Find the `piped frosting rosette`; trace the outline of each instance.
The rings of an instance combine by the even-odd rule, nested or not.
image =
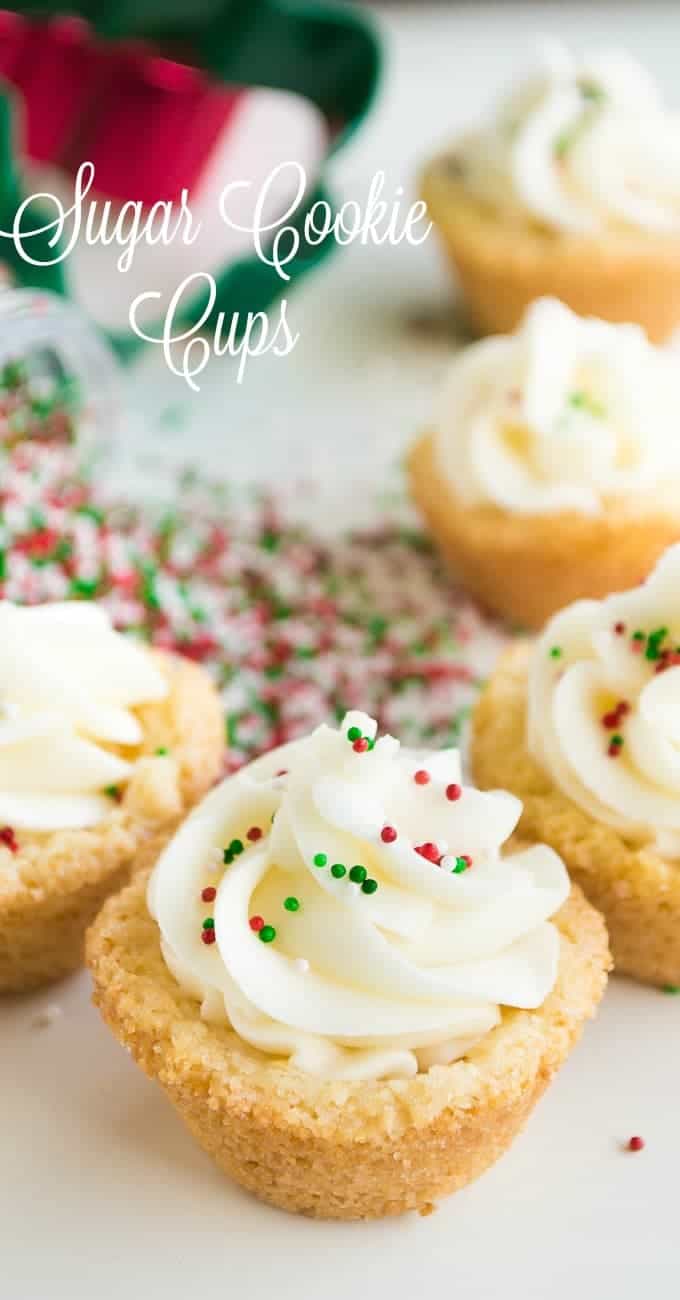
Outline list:
[[[543,299],[532,304],[516,334],[491,338],[472,345],[455,359],[441,401],[436,433],[438,460],[459,497],[469,504],[492,504],[515,513],[536,514],[570,510],[592,515],[602,510],[604,501],[653,494],[657,505],[677,490],[680,473],[680,376],[673,354],[651,345],[640,327],[580,318],[555,299]]]
[[[680,115],[665,110],[656,87],[644,69],[626,53],[608,52],[577,60],[557,42],[544,47],[535,73],[507,97],[488,126],[468,136],[456,153],[463,163],[466,185],[503,210],[516,210],[561,231],[589,235],[614,227],[660,233],[680,231]]]
[[[528,732],[530,750],[549,773],[557,786],[596,821],[612,826],[634,842],[651,843],[665,858],[680,859],[680,544],[668,549],[650,578],[639,588],[599,601],[579,601],[550,620],[534,649],[529,678]]]
[[[111,797],[105,792],[125,784],[132,775],[135,749],[143,739],[140,722],[132,711],[137,705],[165,697],[168,686],[146,651],[113,630],[106,612],[91,602],[72,601],[25,608],[0,601],[0,823],[37,832],[91,827],[111,813]]]
[[[549,919],[566,899],[570,887],[562,861],[545,845],[502,857],[502,846],[520,819],[521,802],[504,792],[483,793],[461,785],[458,752],[420,753],[404,749],[389,735],[376,739],[376,724],[363,713],[348,714],[339,731],[323,726],[309,736],[261,758],[221,784],[195,809],[160,857],[149,883],[148,904],[160,927],[164,960],[182,988],[201,1001],[204,1019],[227,1021],[246,1044],[312,1074],[343,1079],[405,1077],[460,1057],[499,1022],[502,1007],[537,1008],[555,984],[560,937]]]

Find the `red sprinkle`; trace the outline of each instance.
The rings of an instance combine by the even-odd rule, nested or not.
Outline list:
[[[425,785],[429,783],[431,779],[429,772],[423,769],[419,769],[414,774],[414,780],[417,785]]]
[[[446,788],[446,798],[450,801],[454,802],[460,799],[462,793],[462,789],[460,785],[456,783],[451,783]]]
[[[621,754],[622,746],[612,741],[609,745],[607,751],[608,755],[613,758],[617,757]]]
[[[14,829],[9,826],[5,826],[0,829],[0,843],[6,847],[13,853],[17,853],[19,848]]]
[[[460,855],[461,860],[465,862],[467,867],[470,868],[472,865],[472,859],[470,855],[464,854]]]
[[[625,623],[618,621],[614,626],[614,631],[616,635],[623,635],[625,632]]]
[[[202,929],[201,934],[202,942],[207,945],[213,944],[216,940],[215,931],[214,929]]]
[[[616,728],[619,722],[619,715],[615,710],[604,714],[601,720],[604,727],[612,730]]]
[[[432,842],[427,842],[415,847],[415,851],[433,864],[438,865],[442,857],[436,844]]]
[[[251,930],[257,933],[263,929],[265,923],[263,918],[259,915],[255,915],[250,918],[249,923]]]
[[[680,654],[676,651],[663,651],[657,664],[655,670],[657,674],[680,664]]]
[[[361,737],[354,741],[352,747],[355,753],[363,753],[367,751],[369,747],[369,740],[365,737]]]
[[[391,826],[387,825],[381,829],[381,840],[385,843],[393,843],[397,838],[397,830]]]
[[[252,826],[247,832],[247,839],[251,842],[255,842],[259,840],[262,836],[262,829],[256,826]]]
[[[201,899],[205,902],[212,902],[216,897],[216,887],[208,886],[202,890]]]
[[[628,1150],[635,1152],[642,1150],[645,1145],[644,1139],[640,1136],[634,1136],[629,1139],[628,1146]]]
[[[288,769],[280,769],[276,774],[277,777],[282,777],[288,774]]]

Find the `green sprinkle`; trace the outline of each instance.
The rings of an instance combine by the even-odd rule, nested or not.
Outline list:
[[[202,928],[205,930],[214,929],[214,917],[206,917],[202,924]]]
[[[602,418],[605,414],[605,406],[590,394],[582,390],[574,390],[569,395],[567,401],[572,408],[585,410],[590,414],[598,418]]]
[[[117,799],[120,795],[120,790],[118,786],[114,785],[110,785],[104,788],[104,794],[112,799]]]
[[[262,943],[270,943],[276,938],[276,931],[274,927],[270,925],[265,925],[259,932],[259,938]]]
[[[647,646],[645,652],[645,658],[650,661],[658,660],[660,657],[660,647],[663,641],[668,634],[668,629],[665,627],[661,627],[650,633],[647,642]]]
[[[58,542],[53,555],[54,561],[62,562],[70,558],[73,550],[73,546],[70,540],[65,537]]]
[[[89,518],[99,525],[104,523],[105,516],[102,510],[90,504],[85,504],[78,507],[75,512],[78,516]]]
[[[602,103],[606,98],[606,94],[603,88],[596,83],[588,80],[579,81],[579,89],[583,98],[591,103]]]
[[[331,875],[338,880],[345,876],[347,870],[345,865],[338,863],[336,863],[331,866]]]
[[[317,853],[313,859],[313,864],[317,867],[321,868],[326,866],[327,862],[327,855],[324,853]]]
[[[349,874],[350,880],[356,883],[364,883],[368,875],[366,868],[362,865],[354,865],[350,870]]]
[[[562,654],[562,649],[558,646],[552,646],[549,652],[550,657],[554,659],[560,658]]]
[[[632,639],[639,642],[646,639],[644,632],[640,630],[636,630],[633,634]]]
[[[91,579],[77,578],[73,578],[70,583],[70,592],[75,596],[81,596],[86,598],[90,598],[95,595],[99,585],[99,580],[96,578]]]
[[[456,857],[456,861],[455,865],[452,869],[452,874],[459,874],[463,872],[467,869],[468,864],[464,858],[460,856]]]
[[[378,888],[378,882],[374,879],[369,877],[363,881],[361,887],[363,892],[368,895],[374,894]]]
[[[239,839],[235,839],[230,842],[229,849],[230,853],[234,856],[240,855],[244,849],[244,843]]]
[[[665,994],[672,995],[676,995],[680,994],[680,985],[677,985],[668,983],[668,984],[663,985],[662,990]]]
[[[155,756],[168,756],[169,752],[168,748],[164,746],[159,746],[155,751]]]
[[[18,387],[27,380],[28,374],[25,365],[22,361],[10,361],[5,364],[0,376],[0,384],[5,388],[12,389]]]
[[[225,865],[231,865],[234,859],[234,855],[229,848],[224,848],[223,860]]]
[[[353,726],[348,729],[347,734],[347,738],[350,742],[354,742],[362,737],[362,734],[359,728],[355,726]]]
[[[610,743],[618,747],[623,745],[624,742],[622,734],[616,733],[611,738]]]
[[[283,907],[289,912],[297,912],[300,908],[300,901],[294,896],[289,896],[284,901]]]

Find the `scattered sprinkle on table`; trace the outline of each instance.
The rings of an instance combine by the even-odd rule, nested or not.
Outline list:
[[[189,473],[177,478],[172,506],[147,509],[112,499],[101,482],[82,473],[75,448],[23,442],[0,448],[0,598],[29,603],[55,599],[96,598],[107,608],[116,627],[206,665],[218,682],[225,706],[229,771],[273,747],[304,735],[323,720],[336,724],[348,710],[360,708],[377,718],[381,730],[399,735],[406,745],[435,748],[458,743],[475,698],[503,643],[503,634],[450,583],[425,535],[413,528],[406,504],[392,504],[371,531],[346,532],[329,539],[290,519],[287,500],[208,483]]]

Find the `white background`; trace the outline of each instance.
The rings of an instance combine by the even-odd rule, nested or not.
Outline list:
[[[677,1172],[680,1155],[680,1000],[614,980],[600,1015],[532,1118],[526,1133],[497,1167],[430,1217],[369,1225],[337,1225],[305,1222],[262,1207],[225,1181],[184,1133],[163,1096],[145,1080],[99,1022],[84,975],[28,1000],[3,1002],[0,1014],[0,1300],[224,1300],[228,1297],[329,1300],[350,1295],[404,1300],[425,1294],[469,1300],[567,1300],[659,1298],[677,1293]],[[429,411],[436,379],[456,338],[447,286],[433,241],[422,249],[352,249],[338,256],[291,300],[292,318],[303,337],[291,358],[253,360],[239,390],[229,360],[215,361],[197,398],[167,374],[159,357],[147,356],[129,382],[129,396],[146,418],[147,432],[130,428],[117,447],[117,473],[132,487],[151,460],[183,461],[188,444],[213,469],[240,479],[326,473],[326,489],[342,515],[370,509],[371,493]],[[377,167],[385,168],[390,185],[410,185],[423,158],[520,69],[535,34],[560,34],[580,47],[616,43],[640,54],[680,105],[680,8],[675,4],[506,4],[388,10],[386,83],[378,107],[363,132],[334,166],[336,193],[360,197]],[[62,1013],[49,1027],[38,1027],[35,1017],[51,1003]],[[648,1145],[639,1155],[623,1150],[631,1133],[642,1133]]]

